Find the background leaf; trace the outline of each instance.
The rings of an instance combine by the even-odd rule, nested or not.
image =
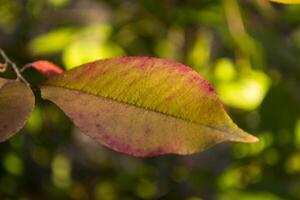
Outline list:
[[[299,4],[300,2],[300,0],[269,0],[271,1],[280,3],[293,4]]]
[[[201,151],[217,143],[226,141],[255,142],[257,139],[238,128],[231,120],[224,110],[222,105],[211,85],[198,74],[188,67],[178,63],[161,59],[144,57],[125,57],[98,61],[84,65],[48,81],[42,89],[42,96],[56,103],[74,122],[83,132],[112,149],[137,156],[150,156],[168,153],[189,154]]]
[[[0,142],[4,141],[11,137],[19,131],[24,125],[26,121],[33,109],[34,105],[34,96],[30,88],[24,84],[18,81],[9,80],[0,78],[0,110],[1,108],[0,115]]]

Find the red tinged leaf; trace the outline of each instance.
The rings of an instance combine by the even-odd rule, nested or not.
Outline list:
[[[171,153],[184,155],[202,151],[218,143],[227,141],[244,142],[255,142],[259,139],[238,128],[232,121],[225,111],[212,86],[197,73],[190,68],[182,64],[157,58],[139,57],[124,57],[101,60],[80,66],[64,73],[47,81],[41,89],[42,97],[55,103],[69,116],[80,130],[97,141],[117,151],[137,156],[151,156]]]
[[[30,88],[24,84],[18,81],[0,78],[0,142],[4,141],[11,137],[16,133],[23,127],[27,120],[34,107],[34,96]]]
[[[7,66],[2,63],[0,63],[0,72],[1,72],[5,71],[6,67]]]
[[[63,70],[56,65],[51,62],[43,60],[39,60],[41,61],[36,61],[25,66],[27,67],[31,67],[35,69],[41,73],[49,78],[63,73]]]

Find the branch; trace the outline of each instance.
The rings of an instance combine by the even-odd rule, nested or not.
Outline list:
[[[27,86],[31,86],[30,85],[27,81],[22,75],[20,71],[14,62],[12,62],[1,48],[0,49],[0,54],[4,60],[4,63],[1,63],[0,66],[0,71],[5,71],[8,66],[10,65],[16,74],[17,75],[17,79],[21,81],[27,85]]]

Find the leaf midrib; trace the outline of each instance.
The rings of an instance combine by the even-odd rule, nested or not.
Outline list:
[[[116,99],[110,97],[106,97],[99,95],[94,94],[90,92],[79,90],[81,89],[74,88],[70,88],[62,86],[56,85],[44,84],[44,86],[61,88],[73,91],[76,91],[90,95],[91,95],[118,102],[119,103],[128,105],[136,107],[140,109],[141,109],[157,113],[171,117],[185,121],[189,123],[190,123],[205,127],[219,132],[229,134],[235,134],[232,132],[230,132],[225,129],[220,129],[220,128],[204,124],[187,119],[177,116],[173,114],[167,113],[160,111],[142,107],[141,106],[126,102]]]

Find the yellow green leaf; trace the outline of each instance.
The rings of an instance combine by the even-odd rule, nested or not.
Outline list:
[[[96,40],[90,39],[81,39],[83,40],[79,40],[72,43],[64,50],[63,55],[63,61],[67,69],[70,69],[75,67],[84,63],[90,62],[96,59],[102,59],[111,57],[124,55],[124,53],[120,47],[113,43],[100,43]]]
[[[270,0],[270,1],[279,3],[292,4],[299,4],[300,2],[300,0]]]
[[[212,86],[197,73],[190,68],[182,64],[157,58],[139,57],[123,57],[97,61],[83,65],[47,81],[41,89],[43,98],[50,100],[59,106],[74,122],[83,132],[103,144],[117,151],[137,156],[151,156],[169,153],[180,154],[189,154],[201,151],[215,144],[226,141],[247,142],[256,142],[257,138],[245,132],[237,127],[226,113]]]
[[[39,36],[38,36],[32,40],[29,44],[29,49],[32,54],[37,55],[44,55],[56,53],[60,51],[61,51],[67,47],[69,43],[71,43],[75,36],[76,36],[76,31],[78,31],[74,28],[59,28]]]
[[[30,88],[24,84],[18,81],[4,79],[0,77],[0,142],[1,142],[11,137],[21,129],[25,124],[25,123],[33,109],[34,105],[34,96]]]

